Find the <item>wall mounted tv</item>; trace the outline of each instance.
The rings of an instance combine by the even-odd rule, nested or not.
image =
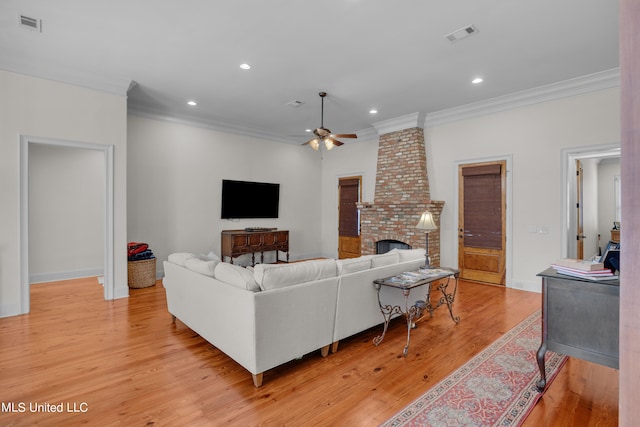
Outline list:
[[[279,206],[279,184],[275,183],[254,182],[230,180],[222,180],[221,219],[265,218],[278,218]]]

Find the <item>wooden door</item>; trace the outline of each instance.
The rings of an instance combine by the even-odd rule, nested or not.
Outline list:
[[[506,259],[506,161],[491,162],[463,165],[459,166],[459,231],[458,260],[461,278],[501,285],[505,285]]]
[[[339,240],[338,255],[340,259],[360,257],[361,252],[360,221],[359,211],[356,206],[361,197],[361,177],[339,178],[339,204],[338,208]]]
[[[583,205],[584,201],[583,178],[584,174],[581,161],[576,159],[576,190],[577,188],[576,201],[577,216],[576,237],[576,259],[583,259],[584,255],[584,224]]]

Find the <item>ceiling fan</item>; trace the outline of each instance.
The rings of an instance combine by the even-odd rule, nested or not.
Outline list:
[[[336,138],[357,138],[357,135],[353,133],[349,134],[332,134],[330,130],[324,127],[323,119],[324,111],[324,99],[328,93],[320,91],[319,95],[322,101],[321,118],[321,126],[312,131],[317,136],[301,145],[310,145],[313,150],[319,150],[321,141],[325,145],[326,149],[330,150],[336,146],[340,146],[345,144]]]

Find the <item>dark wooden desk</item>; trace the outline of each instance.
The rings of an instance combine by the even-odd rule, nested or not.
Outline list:
[[[264,262],[264,252],[271,251],[276,251],[276,261],[279,261],[279,251],[286,252],[286,262],[289,262],[289,231],[285,230],[259,231],[233,230],[225,230],[221,232],[221,255],[223,262],[226,256],[230,258],[230,263],[233,263],[233,258],[246,254],[252,253],[252,265],[255,265],[255,253],[261,253],[261,262]]]
[[[558,274],[552,267],[537,275],[542,277],[542,342],[537,354],[537,359],[541,376],[536,386],[543,391],[546,385],[546,377],[544,357],[547,350],[553,351],[617,369],[619,361],[619,279],[594,281]]]

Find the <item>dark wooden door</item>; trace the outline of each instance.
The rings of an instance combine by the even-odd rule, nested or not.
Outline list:
[[[357,204],[360,200],[361,196],[361,177],[339,178],[339,206],[338,219],[339,228],[338,257],[341,259],[359,257],[361,253],[360,220],[359,212],[357,208]]]
[[[505,285],[506,258],[506,161],[491,162],[463,165],[459,166],[459,243],[458,250],[460,278],[501,285]]]

